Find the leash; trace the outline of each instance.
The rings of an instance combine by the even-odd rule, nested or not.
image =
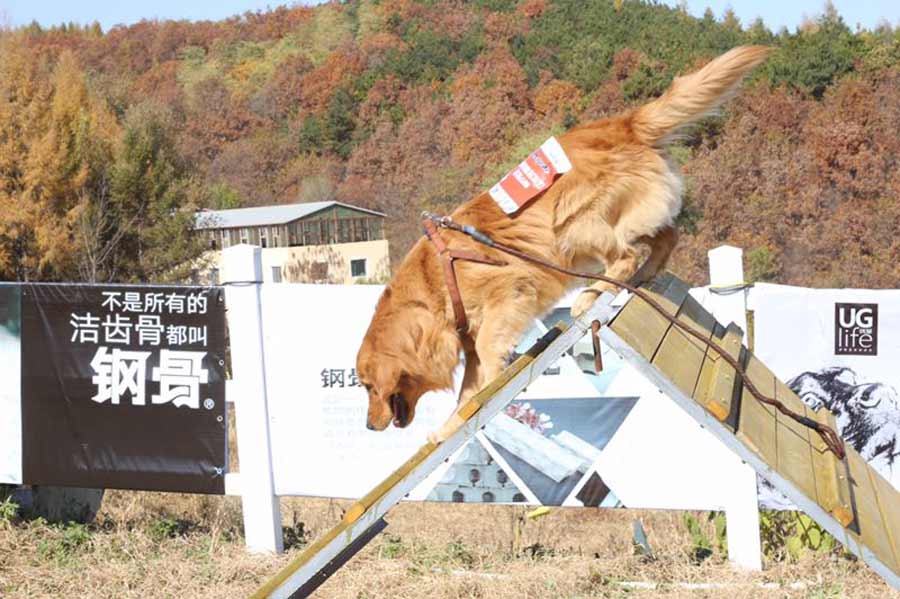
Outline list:
[[[640,298],[672,324],[698,340],[716,353],[738,373],[742,382],[753,397],[761,403],[772,406],[782,414],[813,430],[820,436],[827,447],[837,458],[843,460],[846,455],[843,442],[833,429],[806,416],[793,411],[776,399],[767,397],[746,377],[745,369],[720,346],[692,327],[680,321],[644,291],[628,283],[603,275],[570,270],[497,241],[471,225],[463,225],[456,223],[448,216],[438,216],[426,211],[422,213],[422,219],[429,237],[439,250],[440,256],[449,256],[443,259],[452,273],[453,251],[446,248],[446,244],[437,233],[438,227],[462,233],[482,244],[530,263],[573,277],[602,281],[626,290]],[[595,326],[592,322],[592,333],[595,338],[595,365],[600,366],[598,341],[599,321]],[[471,253],[457,252],[456,258],[473,260]],[[492,264],[500,261],[486,261],[484,256],[479,256],[478,262]],[[456,296],[460,297],[454,271],[453,280]],[[444,247],[443,253],[434,238],[440,239]],[[454,310],[459,325],[459,316],[454,302]]]

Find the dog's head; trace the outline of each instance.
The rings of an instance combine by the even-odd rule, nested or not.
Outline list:
[[[391,424],[399,428],[404,428],[414,420],[418,400],[429,390],[418,377],[408,371],[402,359],[382,353],[376,355],[368,353],[365,344],[360,352],[357,364],[361,384],[365,385],[368,395],[367,429],[379,431],[384,430]]]
[[[459,340],[452,330],[448,331],[442,320],[423,307],[415,305],[393,306],[389,287],[376,307],[375,314],[357,356],[357,372],[360,382],[368,392],[367,428],[378,431],[385,430],[390,424],[403,429],[413,421],[419,399],[427,392],[452,387],[453,372],[459,359]]]

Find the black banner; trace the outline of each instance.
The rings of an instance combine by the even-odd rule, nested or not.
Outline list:
[[[221,288],[153,286],[28,284],[22,287],[22,386],[23,476],[24,483],[224,494],[227,436],[224,394],[225,320],[224,292]]]

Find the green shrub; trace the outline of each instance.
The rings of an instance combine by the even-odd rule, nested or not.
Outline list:
[[[780,561],[784,560],[797,561],[808,552],[821,553],[829,553],[842,550],[835,538],[807,515],[797,511],[761,511],[760,516],[760,533],[763,552],[768,558]]]
[[[766,247],[757,247],[747,253],[747,280],[751,282],[772,280],[777,275],[777,266],[772,252]]]
[[[691,543],[690,556],[693,561],[700,562],[712,556],[716,548],[724,559],[727,555],[727,529],[725,516],[724,512],[710,512],[707,517],[707,522],[712,523],[714,527],[714,534],[710,537],[705,533],[699,520],[691,514],[685,512],[683,519],[686,528],[691,536]]]
[[[0,522],[10,522],[17,517],[19,509],[19,505],[8,498],[5,498],[0,504]]]
[[[393,535],[387,535],[384,540],[381,550],[381,556],[390,559],[396,559],[401,557],[406,554],[407,549],[402,540],[401,537]]]
[[[92,540],[92,535],[88,525],[72,522],[65,524],[47,526],[47,537],[38,543],[38,553],[42,558],[54,560],[61,564],[71,561],[80,551],[90,548]],[[31,522],[32,526],[46,526],[46,522],[40,519]]]

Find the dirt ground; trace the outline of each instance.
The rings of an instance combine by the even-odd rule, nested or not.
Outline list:
[[[489,598],[493,599],[626,597],[819,598],[900,598],[865,565],[844,555],[808,553],[795,563],[768,559],[763,573],[749,574],[734,570],[717,548],[701,563],[692,558],[694,543],[680,512],[641,512],[625,510],[555,510],[535,521],[524,518],[527,509],[516,507],[407,503],[388,515],[389,528],[314,595],[326,599],[362,599],[386,597],[393,599]],[[108,492],[97,520],[93,525],[50,525],[40,520],[11,518],[0,509],[0,598],[82,597],[87,598],[226,598],[247,596],[309,542],[339,520],[348,502],[305,499],[283,499],[282,508],[288,552],[279,556],[251,556],[244,551],[238,499],[156,493]],[[635,554],[632,539],[632,521],[641,518],[654,554],[652,560]],[[699,512],[696,519],[711,537],[713,525]]]

